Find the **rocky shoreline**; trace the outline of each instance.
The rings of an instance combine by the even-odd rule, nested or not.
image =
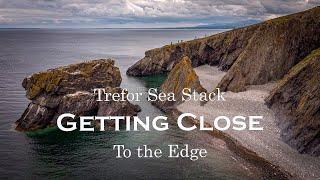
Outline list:
[[[227,72],[216,86],[223,91],[241,92],[244,91],[252,85],[263,85],[272,82],[277,81],[278,85],[272,92],[270,96],[267,100],[268,105],[275,111],[280,110],[282,112],[277,112],[283,140],[301,153],[307,153],[316,156],[320,156],[320,126],[319,122],[320,116],[319,112],[320,100],[317,91],[320,85],[317,81],[320,79],[317,69],[320,68],[317,62],[320,43],[320,6],[315,8],[302,12],[274,19],[258,24],[222,33],[204,38],[171,45],[167,45],[163,47],[147,51],[146,56],[128,69],[127,74],[133,76],[142,76],[173,71],[176,65],[186,57],[190,59],[192,67],[197,67],[201,65],[215,65],[220,69]],[[168,83],[171,87],[178,83],[173,81]],[[311,73],[307,75],[309,69]]]
[[[268,179],[299,179],[292,174],[292,172],[287,171],[281,167],[265,159],[255,152],[244,146],[236,139],[224,132],[215,130],[216,131],[207,131],[206,133],[210,134],[213,138],[218,138],[222,140],[226,143],[227,148],[231,151],[257,167],[263,174],[263,178]],[[172,110],[166,112],[173,118],[176,119],[182,112],[176,109],[172,109]],[[199,126],[199,120],[197,119],[188,118],[187,121],[197,126]],[[206,122],[205,123],[205,127],[213,127],[210,123]]]
[[[234,149],[244,152],[248,157],[254,153],[254,157],[263,159],[262,161],[270,162],[287,178],[315,179],[320,176],[317,172],[320,168],[318,168],[320,151],[320,101],[319,92],[320,66],[319,62],[320,54],[320,6],[303,12],[274,19],[258,24],[222,33],[208,37],[162,47],[147,51],[144,58],[137,62],[127,70],[127,74],[133,76],[145,76],[170,72],[167,79],[161,87],[163,91],[177,93],[184,88],[190,88],[203,91],[203,87],[217,87],[238,99],[240,110],[233,109],[237,112],[243,112],[260,113],[254,108],[241,110],[242,106],[246,107],[247,102],[243,99],[242,95],[252,100],[253,106],[261,107],[267,118],[265,125],[268,129],[265,133],[248,133],[244,136],[230,132],[218,132],[212,133],[234,145]],[[154,103],[162,110],[171,114],[178,114],[182,112],[200,112],[213,116],[217,108],[213,106],[193,103],[187,108],[181,108],[185,103],[179,102],[170,104],[163,102]],[[212,83],[206,74],[207,82],[201,84],[201,78],[192,69],[203,65],[217,66],[220,70],[226,71],[219,78],[212,76],[217,82]],[[230,114],[231,103],[220,111]],[[207,89],[208,93],[213,90]],[[273,83],[272,87],[267,85]],[[197,124],[197,120],[192,121]],[[289,172],[289,176],[284,175]]]
[[[255,115],[262,115],[261,125],[265,129],[262,131],[251,131],[247,130],[241,131],[228,130],[216,133],[220,136],[225,136],[226,141],[236,142],[233,145],[252,151],[255,155],[260,157],[295,177],[298,177],[302,179],[315,179],[320,176],[317,169],[320,169],[320,159],[309,155],[299,153],[281,140],[281,131],[277,124],[276,116],[272,110],[268,108],[264,101],[264,100],[275,87],[277,83],[269,83],[265,85],[257,85],[249,87],[247,91],[243,92],[235,93],[229,91],[225,93],[226,102],[209,102],[202,106],[197,101],[181,103],[177,108],[179,111],[192,113],[198,116],[202,115],[206,117],[208,125],[212,127],[213,123],[210,117],[214,117],[224,115],[230,117],[232,117],[240,114],[244,116]],[[210,73],[212,77],[219,76],[225,72],[217,72],[215,67],[211,67],[211,69],[198,67],[194,69],[198,75],[201,82],[204,83],[217,84],[220,80],[213,78],[209,79],[202,76]],[[197,119],[192,121],[199,123]]]

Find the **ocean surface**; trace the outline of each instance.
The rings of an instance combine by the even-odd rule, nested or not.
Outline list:
[[[206,133],[197,131],[191,132],[184,132],[177,127],[175,120],[169,120],[170,129],[163,132],[154,131],[128,132],[123,131],[117,132],[110,131],[89,133],[77,132],[65,133],[58,130],[49,129],[34,133],[22,133],[14,130],[14,123],[24,111],[29,101],[25,96],[25,92],[21,85],[22,80],[33,73],[55,67],[97,58],[112,58],[116,60],[116,64],[121,70],[123,81],[121,86],[132,92],[147,91],[147,88],[159,86],[164,77],[154,77],[142,78],[126,77],[125,70],[136,61],[143,57],[146,50],[181,40],[188,40],[214,34],[223,30],[185,30],[151,29],[20,29],[0,29],[0,179],[11,177],[15,179],[67,179],[71,178],[88,179],[104,179],[108,178],[125,179],[171,178],[178,179],[186,178],[247,179],[254,179],[259,177],[259,172],[247,162],[227,149],[224,142],[211,136]],[[145,144],[152,148],[161,148],[165,153],[168,144],[176,144],[180,145],[187,144],[192,148],[205,148],[208,152],[208,156],[197,161],[192,161],[188,159],[178,158],[140,159],[133,157],[129,159],[115,159],[116,151],[111,150],[114,144],[123,144],[127,147],[133,149]],[[141,117],[164,115],[143,98],[138,104],[142,107]]]

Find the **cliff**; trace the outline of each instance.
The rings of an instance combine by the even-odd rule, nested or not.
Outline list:
[[[127,70],[127,74],[133,76],[142,76],[163,73],[169,72],[173,68],[175,64],[185,56],[188,56],[191,60],[193,67],[196,67],[205,64],[214,65],[218,65],[225,70],[229,69],[234,62],[241,53],[248,43],[250,38],[259,26],[257,25],[247,27],[222,33],[205,38],[169,45],[160,48],[149,50],[145,52],[145,57],[136,63]]]
[[[229,31],[208,37],[166,46],[159,48],[150,50],[145,53],[145,57],[136,63],[128,69],[127,74],[134,76],[143,76],[153,74],[163,73],[171,71],[171,75],[166,82],[163,89],[167,89],[177,93],[173,87],[181,85],[181,82],[176,80],[184,76],[183,74],[175,75],[182,57],[186,56],[190,58],[192,67],[196,67],[205,64],[218,66],[222,70],[226,71],[226,73],[217,86],[223,91],[231,91],[236,92],[245,91],[249,85],[261,85],[271,82],[279,81],[277,86],[266,100],[267,103],[277,115],[279,125],[282,130],[281,135],[285,141],[300,152],[319,155],[320,144],[319,125],[319,104],[320,100],[319,93],[319,57],[320,37],[320,6],[303,12],[281,17],[250,26]]]
[[[318,156],[320,155],[320,82],[319,84],[320,76],[320,48],[313,52],[292,68],[286,76],[278,83],[276,88],[272,90],[269,97],[267,97],[266,102],[271,109],[276,113],[279,126],[281,129],[281,135],[285,142],[297,149],[299,152],[312,154]]]
[[[223,70],[227,71],[227,73],[218,86],[225,91],[229,90],[237,92],[245,90],[248,85],[253,85],[264,84],[270,81],[281,79],[288,71],[304,57],[320,46],[320,6],[306,11],[278,18],[254,25],[214,35],[209,37],[166,46],[145,52],[145,57],[136,63],[128,69],[127,74],[134,76],[142,76],[167,72],[172,70],[174,66],[182,57],[187,56],[191,59],[193,68],[204,64],[217,65]]]
[[[126,115],[131,116],[136,115],[140,108],[127,101],[123,102],[96,102],[97,96],[93,92],[93,88],[106,88],[106,92],[122,91],[118,87],[121,83],[121,78],[119,69],[114,66],[114,61],[109,59],[100,59],[72,65],[47,70],[47,71],[36,73],[24,79],[22,84],[26,91],[26,95],[31,101],[19,120],[16,121],[16,129],[22,131],[34,130],[56,125],[56,121],[58,116],[64,113],[71,113],[77,116],[86,115]],[[126,113],[123,112],[125,109]]]
[[[162,92],[167,94],[172,92],[175,96],[175,101],[158,101],[154,104],[161,109],[161,110],[166,111],[173,108],[178,104],[182,102],[182,96],[183,96],[182,92],[184,88],[189,88],[193,91],[199,92],[206,92],[206,90],[201,86],[199,78],[193,68],[190,60],[188,57],[184,57],[175,65],[165,81],[160,87],[161,91]]]

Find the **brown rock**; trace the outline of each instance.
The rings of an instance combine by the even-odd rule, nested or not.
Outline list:
[[[260,24],[259,27],[252,36],[246,48],[239,56],[234,64],[221,81],[218,86],[224,91],[228,90],[237,92],[245,90],[247,85],[253,85],[264,84],[270,81],[279,80],[296,64],[315,49],[320,47],[320,7],[316,7],[316,8],[303,12],[270,20]]]
[[[205,38],[188,41],[171,45],[167,45],[161,48],[153,49],[145,52],[145,57],[136,63],[127,70],[127,74],[133,76],[143,76],[148,75],[165,73],[171,71],[175,64],[185,56],[188,56],[191,60],[193,68],[205,64],[215,65],[219,65],[223,70],[229,69],[236,59],[246,46],[255,29],[259,27],[255,25],[247,27],[238,29],[218,34]]]
[[[164,111],[174,108],[174,106],[182,102],[182,96],[183,96],[182,92],[184,88],[190,88],[193,92],[193,90],[200,93],[201,92],[206,92],[206,90],[202,87],[200,83],[199,78],[193,68],[190,60],[188,57],[184,57],[180,62],[176,64],[161,87],[161,91],[166,94],[170,93],[174,93],[176,101],[156,101],[155,105]]]
[[[121,102],[97,102],[97,96],[93,93],[93,89],[96,88],[107,87],[107,92],[121,92],[121,88],[117,88],[121,82],[120,70],[114,66],[114,60],[101,60],[96,60],[83,63],[70,65],[34,74],[23,81],[23,85],[27,92],[27,97],[31,99],[32,101],[27,108],[19,120],[15,121],[17,125],[16,129],[22,131],[36,130],[50,126],[55,126],[58,116],[65,113],[71,113],[77,116],[95,115],[132,116],[136,115],[140,110],[139,106],[134,105],[127,101]]]
[[[110,59],[100,59],[77,64],[70,65],[48,70],[43,72],[36,73],[31,76],[24,79],[22,84],[26,91],[27,97],[32,100],[38,96],[43,94],[54,95],[62,95],[71,93],[75,93],[77,91],[90,91],[94,88],[105,87],[109,86],[114,87],[118,87],[121,83],[121,77],[119,68],[114,66],[114,61]]]
[[[265,101],[268,105],[276,114],[281,131],[281,135],[287,143],[298,150],[299,152],[312,154],[318,156],[320,155],[320,82],[319,84],[320,76],[320,48],[313,52],[290,70],[290,72],[278,83],[276,88],[272,91],[270,95]]]

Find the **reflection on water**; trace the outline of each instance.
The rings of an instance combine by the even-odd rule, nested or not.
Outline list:
[[[145,50],[183,39],[191,39],[195,36],[199,37],[218,32],[213,30],[87,30],[0,30],[0,157],[0,178],[10,177],[21,178],[97,178],[101,179],[110,178],[197,178],[206,177],[223,179],[236,178],[256,178],[260,175],[247,163],[227,150],[223,142],[204,133],[198,132],[184,132],[177,127],[175,120],[169,120],[170,129],[163,132],[154,131],[128,132],[123,131],[117,132],[112,131],[88,133],[84,132],[62,132],[55,128],[51,128],[33,133],[22,133],[12,130],[12,126],[26,108],[28,101],[25,97],[25,93],[21,85],[23,78],[35,72],[88,59],[111,57],[117,60],[116,64],[120,67],[123,79],[122,86],[132,92],[146,92],[149,87],[157,87],[164,80],[164,76],[158,76],[143,78],[126,77],[125,71],[133,62],[142,57]],[[141,159],[133,157],[129,159],[115,159],[116,152],[112,150],[113,144],[123,144],[128,148],[133,149],[145,144],[152,148],[161,148],[166,152],[167,144],[188,144],[193,148],[206,148],[209,157],[193,162],[188,159],[177,158]],[[145,95],[141,102],[137,102],[143,110],[139,115],[142,119],[146,116],[154,117],[163,113],[147,102]]]

